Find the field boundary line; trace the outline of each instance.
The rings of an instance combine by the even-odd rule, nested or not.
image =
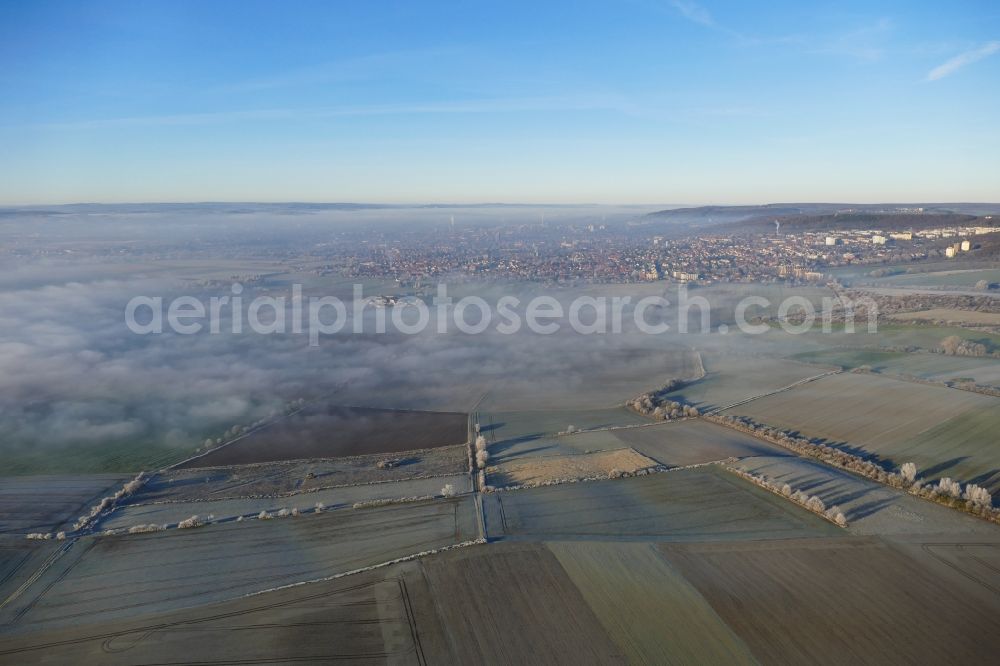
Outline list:
[[[785,392],[805,384],[821,379],[825,377],[844,373],[840,368],[802,379],[775,390],[750,397],[728,405],[709,410],[706,414],[717,414],[723,411],[746,404],[753,401]]]
[[[645,423],[639,423],[631,424],[606,426],[588,429],[579,429],[572,432],[562,432],[558,433],[553,437],[567,437],[575,435],[600,432],[609,432],[624,429],[631,429],[665,425],[669,423],[675,423],[696,418],[698,417],[685,416],[683,417],[670,419],[669,421],[652,421]],[[608,449],[612,451],[618,449]],[[638,414],[636,411],[632,413]]]
[[[485,539],[475,539],[461,542],[426,551],[410,554],[384,562],[331,575],[324,577],[291,583],[244,594],[236,598],[248,598],[315,583],[326,582],[390,566],[396,564],[415,560],[438,553],[486,543]]]
[[[298,409],[260,426],[256,428],[251,429],[235,438],[228,441],[219,446],[212,448],[207,451],[195,455],[160,469],[159,471],[170,471],[176,469],[180,466],[192,461],[208,456],[210,454],[228,447],[257,432],[282,421],[303,411],[310,403],[308,403]]]

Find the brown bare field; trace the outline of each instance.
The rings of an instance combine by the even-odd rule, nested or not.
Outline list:
[[[455,412],[426,412],[326,405],[307,407],[300,412],[251,433],[229,444],[178,465],[178,469],[207,467],[384,453],[397,453],[413,450],[460,444],[467,440],[468,423],[466,414]]]
[[[672,466],[682,466],[707,462],[728,458],[767,455],[789,455],[788,451],[741,432],[699,419],[695,419],[636,428],[619,429],[611,432],[622,442],[661,464]]]
[[[938,563],[943,564],[978,588],[978,592],[995,601],[1000,595],[1000,542],[996,541],[994,532],[994,541],[963,543],[920,543],[922,553],[932,558]]]
[[[449,652],[424,578],[417,563],[409,562],[345,578],[183,611],[11,637],[0,643],[0,663],[19,664],[36,662],[121,665],[147,663],[189,663],[195,658],[199,664],[270,663],[307,663],[398,664],[457,663],[460,656]]]
[[[437,602],[438,611],[453,653],[463,656],[461,662],[471,664],[592,664],[625,663],[625,658],[612,642],[580,593],[553,555],[540,544],[503,543],[455,550],[424,560],[422,564]]]
[[[198,469],[177,469],[158,473],[141,490],[131,502],[210,500],[228,498],[258,496],[274,496],[329,487],[400,481],[429,476],[441,476],[468,473],[468,448],[464,445],[410,451],[396,455],[379,454],[336,458]],[[393,459],[396,465],[385,469],[378,469],[378,461]]]
[[[746,646],[728,627],[695,589],[666,562],[653,543],[564,541],[547,544],[574,582],[612,639],[626,654],[631,664],[685,664],[700,663],[723,664],[757,664]]]
[[[66,523],[71,523],[95,504],[106,494],[111,494],[129,477],[116,474],[95,474],[97,475],[0,477],[0,534],[24,534],[34,532],[53,532]]]
[[[994,596],[991,603],[961,594],[921,562],[877,539],[854,538],[752,543],[663,545],[662,551],[763,663],[815,663],[824,664],[869,663],[888,664],[992,662],[1000,651],[1000,597]]]
[[[565,479],[575,479],[607,475],[614,470],[630,473],[655,466],[655,461],[642,455],[629,447],[615,450],[570,455],[529,457],[511,460],[489,467],[487,471],[488,482],[495,486],[530,485]]]

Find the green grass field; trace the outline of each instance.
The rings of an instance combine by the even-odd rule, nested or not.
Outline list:
[[[936,286],[959,287],[974,287],[978,281],[983,280],[992,283],[1000,282],[1000,269],[986,269],[980,270],[959,269],[921,273],[908,273],[889,276],[879,280],[887,285],[906,286]]]
[[[13,476],[43,474],[73,474],[134,473],[144,470],[158,469],[193,455],[195,447],[185,448],[165,446],[146,442],[100,442],[96,443],[82,443],[56,448],[34,448],[30,449],[6,447],[0,442],[0,456],[3,460],[1,474],[5,476]]]
[[[981,384],[994,384],[1000,381],[1000,359],[947,356],[939,354],[913,353],[844,348],[839,348],[795,354],[791,358],[796,360],[825,366],[836,365],[849,370],[866,365],[878,372],[901,375],[910,375],[926,379],[945,380],[960,378],[969,378]]]

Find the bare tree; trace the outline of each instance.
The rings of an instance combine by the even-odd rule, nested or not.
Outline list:
[[[962,341],[960,337],[953,335],[945,338],[941,341],[940,345],[946,355],[955,355]]]
[[[962,339],[958,336],[952,335],[943,339],[940,344],[941,348],[946,355],[971,356],[977,357],[986,355],[988,350],[984,344]]]
[[[963,496],[966,500],[975,505],[990,507],[992,506],[992,497],[988,490],[975,484],[969,484],[966,486],[966,490]]]
[[[917,470],[915,463],[909,462],[902,465],[900,469],[900,475],[904,481],[908,482],[911,484],[916,480]]]
[[[938,494],[950,495],[952,497],[957,498],[961,497],[961,486],[959,482],[955,481],[948,477],[944,477],[939,480],[937,487]]]
[[[817,496],[810,496],[806,503],[807,508],[815,512],[820,513],[824,513],[826,509],[824,502]]]
[[[133,526],[128,529],[128,534],[146,533],[166,530],[166,525],[160,525],[150,523],[152,524],[141,524]],[[186,527],[192,527],[196,525],[189,525]],[[178,526],[180,529],[180,524]]]
[[[442,496],[447,497],[453,497],[456,493],[454,486],[450,483],[443,485],[441,492]]]

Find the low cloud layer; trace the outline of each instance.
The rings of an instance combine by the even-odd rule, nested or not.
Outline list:
[[[125,303],[137,294],[175,296],[189,288],[176,280],[127,278],[6,290],[0,294],[0,328],[10,332],[0,343],[0,430],[5,433],[3,447],[8,451],[56,451],[75,446],[101,444],[162,447],[192,450],[206,437],[217,437],[233,425],[251,423],[281,410],[288,400],[322,398],[338,404],[460,411],[470,409],[491,391],[521,395],[564,394],[567,406],[576,398],[594,400],[593,393],[619,381],[623,392],[665,379],[676,343],[641,335],[628,323],[623,335],[581,336],[566,327],[558,335],[437,333],[432,329],[418,335],[344,333],[322,339],[319,347],[309,347],[308,335],[208,334],[135,335],[124,324]]]

